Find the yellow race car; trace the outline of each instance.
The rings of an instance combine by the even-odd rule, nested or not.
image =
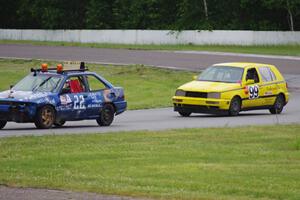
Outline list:
[[[213,65],[202,72],[199,76],[194,78],[195,80],[187,83],[179,87],[172,99],[174,107],[174,111],[177,111],[180,115],[185,117],[190,116],[191,113],[206,113],[228,115],[234,116],[238,115],[240,111],[244,111],[258,109],[268,109],[273,114],[280,114],[287,103],[289,99],[288,87],[285,80],[279,71],[275,66],[269,64],[249,63],[234,62],[232,63],[222,63]]]

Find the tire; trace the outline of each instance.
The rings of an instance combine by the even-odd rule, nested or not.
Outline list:
[[[229,109],[229,115],[232,116],[237,116],[239,113],[241,109],[241,101],[239,97],[234,97],[231,101]]]
[[[179,111],[178,113],[183,117],[189,117],[191,114],[191,112],[185,112]]]
[[[3,129],[7,123],[7,121],[1,120],[0,121],[0,129]]]
[[[53,125],[55,121],[55,113],[54,108],[48,105],[44,106],[39,109],[38,109],[35,122],[35,126],[40,129],[47,129],[52,128]]]
[[[280,114],[282,111],[285,104],[285,100],[283,96],[284,95],[281,95],[277,96],[277,97],[273,106],[273,107],[269,109],[270,113],[273,114]]]
[[[100,126],[110,126],[114,119],[115,111],[114,107],[112,106],[114,105],[109,104],[105,104],[102,109],[100,113],[100,115],[98,119],[96,120],[97,122]]]
[[[61,120],[54,123],[55,128],[56,127],[62,127],[65,123],[67,121]]]

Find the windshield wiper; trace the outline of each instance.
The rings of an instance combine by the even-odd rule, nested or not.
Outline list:
[[[42,86],[52,78],[53,77],[48,77],[48,78],[43,81],[43,82],[36,86],[32,89],[33,92],[37,90],[38,88]]]

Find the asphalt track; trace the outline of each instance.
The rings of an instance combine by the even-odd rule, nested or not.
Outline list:
[[[260,111],[242,112],[240,116],[236,117],[229,117],[200,114],[194,115],[188,118],[179,117],[177,113],[173,112],[171,108],[155,109],[128,111],[121,115],[116,117],[114,123],[109,127],[99,127],[95,121],[67,122],[63,128],[55,128],[48,130],[36,130],[33,124],[24,124],[8,123],[6,127],[0,131],[0,137],[28,135],[62,134],[91,133],[100,133],[120,131],[147,130],[161,130],[177,128],[219,127],[251,125],[283,124],[292,123],[300,123],[300,95],[299,91],[300,85],[300,57],[252,55],[220,53],[198,52],[188,51],[182,52],[160,51],[139,51],[112,49],[104,49],[73,47],[52,47],[25,45],[0,45],[0,57],[11,58],[26,58],[60,60],[74,60],[99,63],[132,64],[141,64],[189,70],[200,70],[214,63],[223,62],[240,61],[270,63],[275,64],[285,75],[293,89],[290,101],[281,115],[272,115],[267,111]]]

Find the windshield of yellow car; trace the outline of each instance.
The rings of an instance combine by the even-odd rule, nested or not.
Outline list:
[[[56,92],[56,91],[58,88],[63,79],[63,76],[59,75],[47,74],[39,74],[33,75],[35,74],[30,74],[24,78],[13,87],[12,90],[19,91],[30,91],[37,92],[35,91],[44,92]]]
[[[243,68],[226,66],[212,66],[203,71],[199,76],[197,80],[200,81],[222,82],[229,83],[239,83],[241,82],[244,70]]]

